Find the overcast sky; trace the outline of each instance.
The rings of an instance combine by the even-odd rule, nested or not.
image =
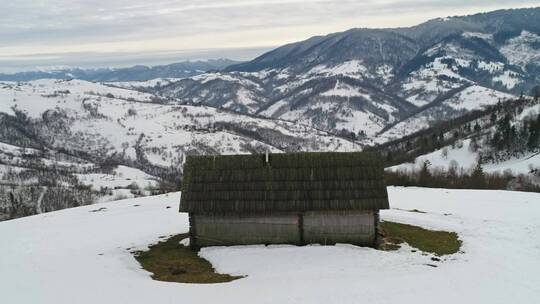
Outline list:
[[[273,47],[319,35],[335,32],[357,27],[386,27],[411,26],[436,17],[468,14],[504,8],[514,8],[539,6],[538,1],[512,0],[300,0],[58,0],[0,0],[0,72],[12,72],[56,65],[84,66],[124,66],[138,63],[145,64],[156,64],[188,59],[229,57],[233,59],[247,60]]]

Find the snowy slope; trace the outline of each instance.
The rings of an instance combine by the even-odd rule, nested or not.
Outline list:
[[[103,165],[98,162],[70,155],[65,150],[35,149],[11,145],[0,142],[0,220],[14,218],[96,203],[155,194],[160,185],[162,179],[148,174],[136,168],[109,163]]]
[[[198,106],[179,106],[175,104],[155,102],[155,95],[78,80],[67,81],[51,80],[40,80],[35,82],[21,83],[0,83],[0,99],[7,101],[0,103],[0,113],[14,115],[18,112],[23,113],[36,124],[36,132],[45,132],[39,136],[47,137],[52,146],[88,152],[101,157],[116,155],[127,161],[138,161],[142,153],[151,164],[165,167],[179,164],[184,153],[217,153],[224,154],[247,153],[269,149],[276,152],[300,148],[304,150],[315,151],[327,149],[341,151],[352,145],[345,140],[303,125],[249,116],[220,110],[215,108]]]
[[[101,84],[79,80],[74,80],[68,81],[62,80],[44,79],[26,83],[12,83],[0,82],[0,111],[9,114],[14,114],[13,108],[23,111],[30,117],[38,117],[44,112],[51,109],[59,108],[67,110],[76,111],[81,109],[85,98],[98,100],[103,99],[114,99],[127,101],[130,100],[144,102],[150,102],[155,96],[150,94],[119,88],[107,87]]]
[[[77,174],[82,183],[93,187],[93,189],[98,190],[102,187],[114,188],[116,187],[123,188],[127,188],[130,184],[134,183],[143,188],[147,187],[156,186],[157,182],[155,177],[149,175],[137,169],[131,168],[124,166],[119,166],[110,174],[99,173],[81,174]]]
[[[54,172],[59,168],[66,172],[62,185],[67,186],[68,182],[75,188],[82,188],[84,184],[93,190],[83,204],[91,204],[94,200],[90,195],[100,195],[98,201],[111,200],[139,195],[149,195],[163,181],[176,185],[182,174],[182,161],[186,155],[213,154],[245,154],[271,152],[275,153],[302,151],[349,151],[357,148],[352,142],[308,125],[252,116],[206,106],[180,105],[173,101],[161,99],[151,93],[79,80],[57,80],[45,79],[31,82],[0,82],[0,179],[10,179],[9,184],[32,186],[35,191],[19,188],[20,196],[17,201],[22,201],[31,211],[19,211],[21,215],[34,214],[35,199],[26,195],[42,190],[42,185],[55,185],[58,178],[53,173],[39,178],[36,172]],[[10,187],[0,187],[0,217],[14,210]],[[57,200],[47,200],[47,212],[82,204],[74,199],[81,196],[75,195],[73,199],[56,207]],[[20,173],[20,178],[15,178],[9,171]]]
[[[508,40],[505,45],[501,48],[501,52],[507,57],[510,63],[520,66],[523,70],[527,70],[527,65],[532,63],[538,65],[540,62],[540,50],[538,47],[538,43],[540,43],[540,35],[523,30],[519,36],[513,38]]]
[[[127,89],[139,90],[143,90],[151,88],[157,88],[169,85],[180,80],[182,78],[157,78],[144,81],[138,81],[116,82],[110,82],[106,83],[107,85],[114,86]]]
[[[496,102],[508,100],[514,98],[513,95],[497,91],[487,88],[475,85],[465,89],[457,94],[451,97],[443,103],[446,104],[455,110],[471,110],[480,109],[486,106],[498,104]]]
[[[434,125],[438,123],[459,117],[469,111],[482,109],[487,106],[496,104],[500,101],[511,100],[514,96],[510,94],[501,92],[477,85],[472,85],[456,92],[452,95],[448,96],[441,102],[425,109],[399,122],[383,132],[378,134],[374,140],[376,143],[383,143],[392,140],[398,139]]]
[[[450,130],[446,130],[444,135],[446,139],[453,136],[453,132],[467,131],[465,125],[473,126],[478,125],[479,131],[471,131],[467,136],[431,152],[416,157],[413,163],[405,163],[394,166],[389,169],[413,171],[419,170],[427,160],[432,170],[439,169],[446,170],[452,165],[466,170],[474,168],[481,158],[483,168],[487,172],[499,172],[510,171],[515,175],[523,174],[528,175],[540,169],[540,150],[526,148],[515,142],[512,147],[497,151],[490,143],[494,135],[498,130],[497,123],[493,124],[491,120],[491,114],[487,114],[482,117],[464,122],[455,126]],[[540,114],[540,104],[531,99],[519,105],[514,105],[506,111],[512,115],[511,125],[521,130]],[[401,123],[383,134],[399,135],[393,134],[403,123]],[[484,102],[489,102],[488,98],[483,98]],[[496,102],[494,97],[491,102]],[[511,113],[516,109],[517,113]],[[502,118],[504,114],[498,114]],[[404,128],[404,132],[408,129]]]
[[[471,139],[466,139],[459,146],[451,147],[446,147],[425,155],[416,158],[414,163],[406,163],[389,168],[392,170],[405,170],[412,171],[419,170],[427,160],[431,165],[431,169],[440,169],[447,170],[454,161],[460,168],[471,169],[476,166],[478,159],[478,152],[471,152],[470,147]],[[529,174],[532,169],[540,169],[540,154],[536,153],[528,153],[520,158],[514,158],[498,163],[490,163],[481,165],[485,172],[502,172],[509,170],[514,174]],[[446,150],[446,157],[443,152]]]
[[[450,256],[440,263],[431,261],[430,257],[403,248],[397,252],[380,252],[372,249],[341,245],[331,247],[257,246],[203,249],[201,255],[210,260],[219,271],[248,276],[230,283],[213,285],[194,285],[151,281],[150,274],[142,270],[129,251],[143,249],[163,236],[187,232],[187,215],[178,213],[179,194],[129,200],[72,209],[0,223],[0,241],[2,245],[2,258],[0,262],[0,285],[5,303],[176,303],[255,303],[358,303],[359,298],[371,303],[421,303],[427,299],[437,299],[437,303],[528,303],[540,297],[540,280],[537,274],[540,269],[540,226],[537,220],[540,216],[540,195],[498,191],[465,191],[411,188],[388,188],[392,210],[382,212],[383,219],[458,232],[463,242],[463,253]],[[404,210],[421,209],[425,214]],[[425,264],[437,264],[437,269]]]

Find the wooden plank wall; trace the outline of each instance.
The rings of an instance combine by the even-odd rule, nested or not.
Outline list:
[[[347,243],[364,246],[371,246],[375,243],[376,225],[375,212],[359,211],[321,211],[301,213],[280,213],[269,215],[214,215],[192,214],[190,216],[192,238],[199,247],[210,246],[246,245],[263,244],[289,244],[300,245],[316,243],[326,245],[341,243]]]
[[[325,245],[329,245],[339,243],[345,243],[366,246],[370,246],[374,244],[375,240],[375,232],[376,232],[374,212],[354,211],[318,211],[316,212],[306,212],[303,219],[304,225],[304,238],[306,243],[316,243]]]
[[[286,213],[280,214],[260,216],[246,215],[203,215],[195,214],[196,238],[196,246],[244,245],[263,244],[295,244],[300,245],[301,240],[298,225],[298,218],[297,214]]]

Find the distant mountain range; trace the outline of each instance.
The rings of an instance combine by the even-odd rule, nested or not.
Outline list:
[[[158,78],[181,78],[190,77],[211,71],[221,70],[233,64],[238,64],[240,62],[226,59],[216,59],[218,60],[196,61],[188,61],[152,67],[141,65],[125,68],[105,68],[93,69],[71,68],[65,68],[48,71],[37,71],[21,72],[13,74],[0,74],[0,81],[29,81],[41,79],[79,79],[89,81],[103,82],[132,81],[145,81]]]
[[[284,46],[245,63],[222,60],[177,63],[163,66],[89,70],[79,69],[0,75],[0,220],[95,202],[169,191],[179,184],[184,155],[312,151],[352,151],[375,145],[393,165],[403,161],[422,160],[426,153],[441,155],[455,145],[460,149],[449,154],[460,154],[449,158],[431,157],[441,163],[475,158],[504,163],[500,168],[517,168],[511,164],[521,157],[521,173],[533,172],[527,166],[539,158],[537,129],[530,127],[538,123],[539,102],[531,98],[518,99],[519,95],[535,91],[540,95],[540,8],[499,11],[471,16],[436,19],[415,27],[396,29],[355,29]],[[463,147],[462,139],[477,152],[471,152]],[[502,108],[498,101],[513,99]],[[492,141],[497,136],[505,140]]]
[[[160,88],[155,93],[184,104],[204,105],[310,125],[335,133],[343,132],[365,137],[368,142],[381,142],[406,135],[440,121],[454,118],[466,112],[521,94],[527,94],[540,83],[540,8],[505,10],[467,16],[435,19],[411,28],[383,29],[353,29],[345,32],[316,37],[275,49],[251,61],[230,66],[223,71],[193,76]]]

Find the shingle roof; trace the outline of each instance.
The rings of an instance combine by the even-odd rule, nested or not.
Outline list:
[[[269,162],[265,163],[265,155],[197,156],[188,156],[185,163],[180,211],[202,213],[254,213],[277,212],[296,212],[322,210],[377,210],[389,208],[382,161],[377,154],[365,152],[355,152],[353,153],[311,153],[273,154],[269,155]]]

